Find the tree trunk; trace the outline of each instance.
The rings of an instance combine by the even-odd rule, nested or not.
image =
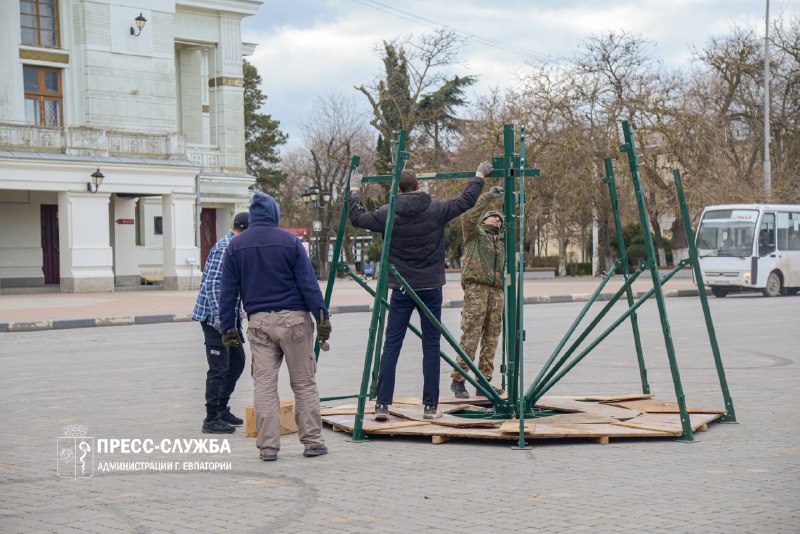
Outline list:
[[[671,228],[672,236],[672,243],[673,262],[676,263],[684,259],[688,258],[689,254],[688,244],[683,222],[682,218],[679,214],[673,223]]]
[[[564,225],[559,226],[558,236],[559,256],[558,269],[559,277],[566,277],[566,250],[567,246],[566,229]]]

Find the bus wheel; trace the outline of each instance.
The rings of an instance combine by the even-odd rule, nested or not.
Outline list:
[[[711,289],[712,293],[715,297],[722,298],[727,296],[728,292],[728,290],[717,286],[711,286]]]
[[[769,297],[773,297],[778,296],[781,292],[782,287],[782,283],[780,277],[777,272],[773,272],[769,274],[765,287],[762,291],[764,296]]]

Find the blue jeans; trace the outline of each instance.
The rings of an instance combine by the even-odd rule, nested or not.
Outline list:
[[[392,405],[396,375],[396,368],[403,342],[412,313],[417,307],[412,298],[399,290],[393,290],[390,300],[385,337],[377,384],[377,404]],[[421,310],[419,311],[422,335],[424,388],[423,389],[423,403],[427,406],[437,406],[439,395],[440,363],[440,332],[428,319]],[[441,320],[442,288],[416,292],[419,297],[437,320]]]

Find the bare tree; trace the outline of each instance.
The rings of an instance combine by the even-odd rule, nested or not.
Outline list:
[[[304,205],[299,198],[303,190],[315,186],[321,191],[330,191],[332,196],[330,204],[318,210],[322,228],[319,234],[321,276],[327,271],[330,238],[335,237],[339,229],[339,222],[352,155],[361,155],[360,172],[371,172],[373,167],[372,148],[374,144],[374,138],[364,117],[356,112],[355,101],[337,94],[319,98],[313,109],[313,120],[306,123],[303,129],[303,145],[289,153],[284,161],[284,170],[288,176],[287,185],[288,204],[295,207],[290,216],[303,227],[313,218],[314,205]],[[348,258],[352,258],[352,250],[347,249]]]

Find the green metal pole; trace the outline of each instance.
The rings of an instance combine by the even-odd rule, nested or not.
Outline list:
[[[363,371],[352,440],[358,442],[364,440],[363,427],[363,420],[368,390],[372,359],[376,345],[377,329],[381,311],[380,298],[387,293],[388,277],[387,266],[397,199],[400,178],[405,162],[410,155],[405,151],[406,139],[406,132],[401,130],[398,137],[397,151],[394,172],[394,179],[392,183],[389,200],[389,204],[380,263],[380,270],[372,316],[370,324],[369,335]]]
[[[613,307],[625,291],[638,277],[643,272],[644,266],[643,264],[629,279],[625,281],[623,285],[604,306],[598,314],[583,331],[568,349],[548,372],[542,380],[542,383],[548,382],[575,351],[577,348],[599,323],[603,318]],[[536,387],[531,387],[526,395],[530,398],[541,388],[541,383]]]
[[[680,208],[689,249],[689,255],[693,269],[710,342],[721,389],[727,413],[720,421],[732,423],[736,422],[735,410],[729,390],[716,336],[715,329],[711,315],[702,275],[699,263],[695,240],[690,221],[690,218],[679,169],[674,169],[673,172]]]
[[[496,409],[499,409],[507,404],[497,393],[471,360],[465,353],[458,342],[444,325],[434,316],[407,282],[392,264],[387,263],[388,268],[403,287],[405,293],[414,301],[418,308],[435,327],[458,354],[473,373],[485,390],[486,395]],[[469,374],[461,370],[462,375],[469,379]]]
[[[382,307],[379,317],[379,325],[376,333],[377,335],[373,360],[373,365],[369,393],[370,400],[375,399],[377,392],[377,382],[382,354],[383,339],[383,335],[385,328],[385,318],[389,303],[385,301],[387,296],[385,293],[382,297],[382,302],[386,302],[385,306]]]
[[[551,354],[535,378],[533,382],[526,392],[526,396],[530,396],[532,392],[538,385],[549,368],[590,308],[595,302],[599,294],[613,275],[614,271],[612,268],[605,276],[594,292],[587,301],[579,314]]]
[[[419,181],[428,180],[434,180],[453,179],[464,178],[471,179],[475,177],[475,172],[459,171],[454,172],[422,173],[416,174]],[[372,176],[366,176],[362,177],[362,183],[387,183],[391,182],[393,175],[374,175]],[[485,178],[499,178],[504,177],[504,170],[498,167],[491,173],[485,176]]]
[[[620,151],[626,152],[632,177],[644,241],[650,264],[650,268],[661,325],[678,405],[683,432],[681,439],[685,441],[693,441],[693,433],[689,416],[686,408],[685,397],[680,377],[680,373],[677,362],[657,266],[654,247],[650,233],[650,228],[644,196],[639,175],[639,169],[635,143],[629,121],[623,121],[622,126],[625,143],[620,147]]]
[[[516,192],[516,183],[514,177],[514,128],[512,124],[506,124],[503,131],[504,145],[503,166],[505,170],[504,177],[504,194],[505,230],[504,238],[506,246],[506,263],[507,273],[505,281],[505,298],[508,303],[507,310],[506,326],[508,330],[505,334],[506,352],[508,360],[507,372],[508,396],[509,402],[513,402],[516,397],[518,386],[518,343],[517,332],[519,324],[517,318],[518,307],[517,296],[517,284],[516,245],[518,241],[517,227]]]
[[[456,362],[447,356],[444,352],[440,351],[439,356],[452,367],[464,376],[471,385],[485,393],[485,387],[471,377],[468,372],[464,371]],[[371,296],[375,297],[375,292],[362,280],[346,266],[340,267],[344,273],[348,275],[366,290]],[[413,325],[409,323],[407,328],[419,338],[422,339],[422,332]],[[389,302],[384,299],[381,299],[383,307],[389,307]],[[473,372],[479,372],[473,362]]]
[[[652,288],[643,295],[627,310],[594,340],[560,373],[554,378],[539,388],[538,388],[532,401],[534,404],[551,388],[576,365],[586,356],[624,321],[655,293],[655,289]],[[664,284],[683,268],[683,263],[661,279],[661,285]]]
[[[517,296],[518,312],[517,344],[518,350],[517,356],[519,381],[515,396],[519,421],[519,428],[518,449],[528,449],[525,439],[525,400],[522,394],[524,386],[524,355],[523,344],[525,340],[525,334],[523,317],[525,258],[525,245],[524,240],[525,218],[525,169],[526,165],[525,144],[525,126],[520,126],[520,152],[518,205],[519,213],[519,249],[518,292]]]
[[[630,276],[630,272],[624,239],[624,235],[619,213],[618,200],[613,167],[612,158],[604,158],[606,177],[602,181],[608,185],[612,210],[618,243],[619,249],[619,258],[621,261],[624,279],[626,279]],[[642,391],[645,395],[650,393],[650,389],[647,377],[647,372],[645,364],[638,325],[638,318],[636,313],[632,313],[630,317],[640,374],[640,378],[642,386]],[[633,305],[634,300],[632,290],[628,287],[626,294],[629,307]]]
[[[339,226],[335,243],[332,263],[329,270],[328,282],[326,288],[324,299],[326,309],[329,309],[334,284],[338,268],[342,245],[344,238],[347,220],[347,195],[350,190],[350,179],[353,173],[358,167],[360,163],[360,157],[356,155],[351,158],[348,177],[343,202],[342,211],[340,217]],[[315,356],[318,361],[320,350],[319,341],[317,340],[314,347]]]

